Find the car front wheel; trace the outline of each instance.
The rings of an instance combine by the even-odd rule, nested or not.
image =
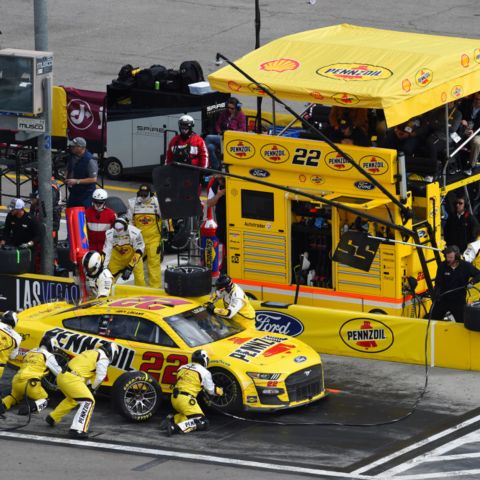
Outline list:
[[[232,374],[224,369],[216,368],[210,369],[215,385],[222,388],[224,392],[222,396],[213,396],[209,398],[209,404],[213,407],[219,410],[229,412],[237,412],[243,410],[242,393],[241,388],[238,382]]]
[[[112,398],[115,406],[124,417],[134,422],[142,422],[148,420],[156,413],[162,402],[162,393],[158,382],[145,372],[133,371],[122,374],[116,381],[113,387]]]

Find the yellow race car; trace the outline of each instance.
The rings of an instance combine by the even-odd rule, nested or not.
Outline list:
[[[318,400],[326,395],[320,355],[298,339],[282,334],[257,331],[253,325],[247,328],[232,320],[227,320],[207,312],[204,306],[194,301],[178,297],[149,295],[102,299],[75,306],[66,302],[56,302],[36,306],[19,313],[19,321],[16,329],[22,337],[21,354],[38,345],[45,332],[53,332],[63,353],[71,357],[104,342],[115,342],[121,350],[114,359],[102,386],[111,387],[114,402],[125,417],[135,421],[142,421],[151,417],[161,404],[162,393],[169,394],[176,380],[176,371],[180,366],[189,362],[194,351],[200,348],[207,350],[211,360],[209,368],[216,384],[223,388],[225,396],[208,399],[214,406],[225,411],[251,410],[270,411],[304,405]]]

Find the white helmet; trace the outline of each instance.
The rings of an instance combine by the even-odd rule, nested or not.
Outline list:
[[[84,256],[82,260],[82,264],[86,275],[93,277],[97,275],[100,271],[102,267],[103,262],[102,257],[100,253],[96,251],[88,251]]]
[[[179,119],[178,124],[180,133],[183,138],[188,138],[192,133],[194,125],[194,118],[189,115],[182,115]]]
[[[92,195],[92,203],[95,209],[100,210],[104,208],[106,200],[108,199],[108,194],[106,190],[99,188],[94,191]]]

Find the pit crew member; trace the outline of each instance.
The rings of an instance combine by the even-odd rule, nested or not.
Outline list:
[[[106,206],[106,201],[108,198],[108,194],[106,190],[98,188],[92,193],[92,206],[88,207],[85,211],[87,226],[87,231],[89,246],[90,249],[102,252],[104,246],[106,231],[112,228],[117,215],[114,210]]]
[[[98,298],[106,297],[111,295],[114,281],[114,278],[110,270],[104,267],[104,263],[102,255],[98,251],[91,250],[85,254],[82,260],[82,264],[85,275],[87,286],[91,296]]]
[[[17,324],[18,320],[17,314],[13,311],[9,310],[4,313],[0,319],[0,378],[3,376],[4,370],[8,359],[15,359],[18,354],[20,344],[23,338],[14,330]]]

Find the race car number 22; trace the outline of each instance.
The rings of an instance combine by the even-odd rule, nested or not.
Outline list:
[[[151,363],[146,362],[141,364],[139,370],[148,373],[160,383],[167,384],[176,384],[176,373],[179,367],[187,363],[188,363],[188,357],[184,355],[174,354],[170,354],[166,357],[160,352],[144,352],[142,359],[145,360],[151,360]],[[160,379],[162,368],[163,370],[163,374],[161,380]],[[167,365],[164,366],[165,362]]]

